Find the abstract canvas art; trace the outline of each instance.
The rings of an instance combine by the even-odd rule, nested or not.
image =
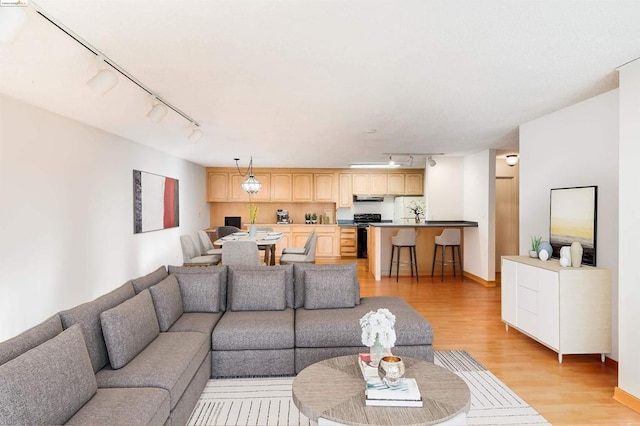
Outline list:
[[[134,234],[175,227],[179,226],[179,183],[177,179],[172,178],[136,170],[133,171],[134,207]]]

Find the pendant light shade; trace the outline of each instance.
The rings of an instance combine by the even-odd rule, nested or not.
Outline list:
[[[261,189],[262,185],[255,177],[253,174],[250,174],[246,180],[241,184],[242,187],[247,193],[252,194],[256,193]]]
[[[118,78],[115,72],[110,69],[106,68],[101,70],[89,80],[88,79],[87,84],[91,89],[100,94],[103,95],[110,91],[114,87],[118,84]]]
[[[163,103],[157,102],[151,109],[148,113],[147,116],[149,119],[156,123],[158,123],[164,118],[168,111],[168,109]]]

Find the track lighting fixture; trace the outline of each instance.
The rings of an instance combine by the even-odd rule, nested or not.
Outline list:
[[[154,97],[154,104],[150,111],[147,113],[147,117],[153,121],[153,122],[158,123],[162,120],[167,113],[169,109],[160,101]]]
[[[0,43],[9,44],[16,40],[26,25],[28,20],[28,15],[25,7],[14,6],[16,7],[4,7],[0,8]]]
[[[203,134],[202,130],[200,130],[198,125],[194,122],[193,122],[191,126],[191,132],[188,137],[188,140],[193,143],[197,142],[202,138]]]
[[[438,164],[437,163],[432,157],[433,156],[429,156],[427,159],[429,166],[434,167]]]
[[[108,68],[102,57],[98,56],[97,58],[98,68],[98,72],[86,83],[91,89],[103,96],[118,84],[118,78],[116,74],[112,69]]]
[[[389,163],[388,163],[390,167],[396,166],[395,165],[395,160],[394,162],[393,157],[391,154],[389,157]]]
[[[506,163],[511,167],[515,166],[519,162],[519,158],[518,155],[514,154],[510,154],[506,156]]]

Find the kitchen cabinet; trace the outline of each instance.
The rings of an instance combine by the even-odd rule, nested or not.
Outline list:
[[[387,176],[389,176],[385,173],[378,173],[374,174],[370,174],[370,195],[384,195],[388,193]]]
[[[340,226],[340,253],[341,257],[357,257],[357,228],[354,226]]]
[[[398,195],[405,195],[405,173],[391,173],[387,175],[387,194]]]
[[[207,171],[207,201],[212,202],[219,202],[228,200],[228,190],[229,186],[228,177],[228,173],[221,172]]]
[[[305,225],[303,226],[292,226],[292,236],[293,246],[298,247],[303,247],[309,235],[314,228],[317,234],[316,249],[316,258],[336,258],[340,256],[340,231],[338,225]]]
[[[279,172],[273,173],[272,171],[271,176],[271,201],[276,202],[288,202],[292,201],[292,177],[291,173]]]
[[[352,186],[353,194],[362,195],[366,195],[370,194],[370,175],[361,173],[353,173],[352,176]]]
[[[405,173],[405,195],[424,195],[424,188],[423,190],[424,182],[424,175],[421,173]]]
[[[340,173],[339,176],[339,187],[338,208],[349,208],[353,206],[353,201],[352,174]]]
[[[297,202],[309,202],[313,201],[313,173],[292,173],[292,195],[293,193],[292,201]]]
[[[320,202],[335,202],[336,200],[334,188],[335,177],[335,173],[314,173],[314,200]]]
[[[579,268],[562,268],[556,259],[546,261],[522,256],[504,256],[502,260],[501,290],[502,320],[508,328],[513,327],[558,353],[558,359],[560,363],[564,354],[577,354],[600,353],[603,362],[605,354],[611,352],[611,282],[610,271],[605,269],[583,266]]]
[[[243,189],[241,185],[248,177],[237,174],[232,174],[230,180],[229,197],[229,201],[238,202],[249,202],[250,200],[249,194]],[[270,183],[271,175],[267,173],[254,173],[255,178],[262,184],[261,190],[251,196],[251,201],[256,202],[266,202],[271,201],[271,194]]]

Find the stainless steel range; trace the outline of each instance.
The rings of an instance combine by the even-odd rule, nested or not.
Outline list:
[[[368,231],[368,227],[370,223],[378,223],[382,222],[381,215],[376,213],[363,213],[359,214],[354,214],[354,222],[357,226],[357,258],[367,258],[367,247]]]

